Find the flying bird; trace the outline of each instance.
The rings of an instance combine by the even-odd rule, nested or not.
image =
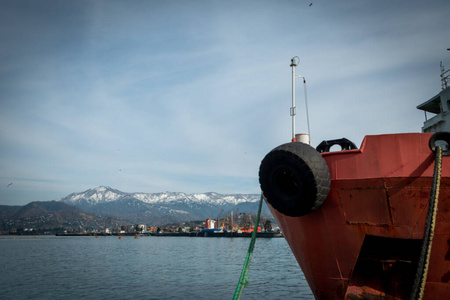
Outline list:
[[[13,183],[12,182],[8,184],[7,187],[10,187]]]
[[[310,3],[309,6],[312,6],[313,4],[314,3]]]

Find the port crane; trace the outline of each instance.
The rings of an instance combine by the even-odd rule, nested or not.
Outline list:
[[[222,209],[217,218],[216,228],[219,227],[219,223],[220,217],[222,214],[224,210],[225,209]]]
[[[249,212],[245,218],[243,224],[244,231],[248,231],[248,230],[250,226],[248,225],[247,224],[248,219],[252,216],[251,215]]]
[[[238,216],[239,206],[236,210],[235,214],[232,217],[230,229],[232,230],[236,229],[234,228],[238,226],[235,225],[235,221],[237,214]]]
[[[225,227],[225,223],[228,218],[229,211],[225,216],[222,222],[222,228],[220,229],[227,229]]]

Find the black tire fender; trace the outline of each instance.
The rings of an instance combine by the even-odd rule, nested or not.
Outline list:
[[[307,144],[297,142],[293,142],[278,146],[266,155],[261,163],[259,173],[259,179],[262,191],[266,199],[274,209],[287,216],[296,217],[305,215],[319,208],[325,200],[328,194],[330,187],[330,176],[328,167],[325,161],[319,152]]]

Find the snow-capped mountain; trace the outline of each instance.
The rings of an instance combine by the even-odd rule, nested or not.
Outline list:
[[[260,195],[254,194],[220,194],[212,192],[197,194],[188,194],[181,192],[144,193],[126,193],[109,187],[101,186],[96,188],[90,189],[80,193],[73,193],[62,199],[60,201],[74,204],[85,203],[92,205],[116,201],[126,198],[132,198],[149,204],[177,202],[208,203],[213,203],[217,205],[222,205],[231,204],[235,205],[247,202],[258,202]]]
[[[245,213],[257,211],[258,203],[261,195],[253,194],[220,194],[212,192],[206,193],[187,194],[179,192],[145,193],[126,193],[109,187],[102,186],[79,193],[73,193],[59,200],[63,202],[77,206],[85,211],[106,217],[110,217],[119,218],[133,222],[137,222],[151,224],[159,224],[171,222],[179,222],[203,219],[211,217],[215,218],[222,210],[227,211],[233,211],[239,208],[239,212]],[[268,211],[266,206],[264,211]]]

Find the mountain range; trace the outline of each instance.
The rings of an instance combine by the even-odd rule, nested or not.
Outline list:
[[[68,227],[73,228],[90,227],[95,228],[104,227],[106,223],[116,226],[127,224],[145,224],[151,226],[159,226],[164,224],[186,222],[210,218],[217,219],[221,214],[221,220],[232,213],[244,214],[257,212],[260,195],[254,194],[221,194],[212,192],[191,194],[179,192],[145,193],[127,193],[105,186],[101,186],[77,193],[73,193],[59,200],[39,202],[32,202],[24,206],[0,206],[0,226],[4,230],[13,226],[32,227]],[[262,211],[270,214],[268,208],[264,202]]]
[[[77,231],[97,229],[102,229],[106,226],[109,228],[119,228],[127,223],[123,221],[100,217],[84,212],[78,207],[54,200],[52,201],[35,201],[23,206],[0,206],[0,233],[9,232],[39,234],[51,231],[53,233],[62,233],[64,230]]]
[[[236,211],[239,207],[239,212],[243,213],[256,212],[260,195],[254,194],[220,194],[212,192],[206,193],[189,194],[181,192],[141,193],[127,193],[109,187],[101,186],[78,193],[73,193],[59,200],[62,202],[73,205],[89,213],[104,217],[110,217],[125,220],[134,223],[151,224],[158,225],[170,223],[204,219],[209,218],[217,218],[221,211],[224,210],[223,218],[227,212]],[[264,211],[268,212],[267,206],[265,206]]]

